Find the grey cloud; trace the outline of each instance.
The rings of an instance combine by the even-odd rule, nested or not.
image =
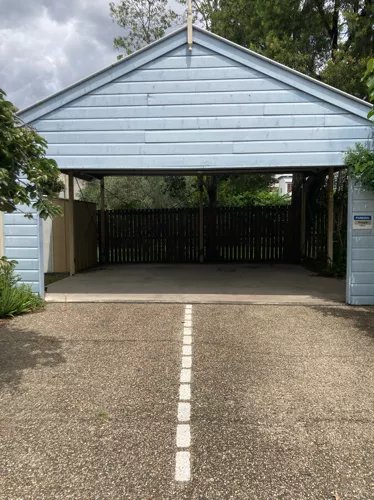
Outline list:
[[[6,91],[10,100],[19,108],[27,106],[115,62],[118,54],[113,48],[113,38],[124,32],[111,20],[109,12],[109,0],[0,0],[0,87]],[[179,9],[176,0],[171,0],[170,6]]]
[[[108,0],[32,0],[27,2],[19,0],[0,0],[0,87],[6,91],[9,97],[20,109],[37,101],[114,62],[117,54],[112,47],[113,38],[123,32],[110,18]]]

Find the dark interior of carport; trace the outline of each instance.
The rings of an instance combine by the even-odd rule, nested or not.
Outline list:
[[[305,261],[333,262],[333,182],[334,168],[329,168],[286,172],[293,174],[294,186],[291,204],[282,206],[258,206],[234,207],[204,206],[203,193],[205,176],[245,174],[263,172],[252,168],[250,172],[243,169],[229,172],[216,171],[184,172],[156,171],[153,175],[193,175],[197,177],[200,194],[200,206],[195,208],[105,210],[105,177],[109,175],[119,175],[118,171],[108,172],[66,171],[72,185],[74,177],[87,181],[99,180],[101,187],[101,203],[97,213],[98,264],[196,263],[278,263],[299,264]],[[315,181],[328,178],[328,206],[311,212],[308,196],[313,196],[311,187]],[[121,175],[146,175],[143,171],[122,171]],[[71,249],[75,253],[81,251],[76,243]],[[270,173],[281,173],[278,169]]]

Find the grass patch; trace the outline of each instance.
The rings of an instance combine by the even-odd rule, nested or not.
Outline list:
[[[102,424],[107,423],[110,419],[110,415],[108,411],[106,409],[102,408],[98,408],[94,410],[94,416],[98,423]]]
[[[0,258],[0,318],[10,318],[20,314],[31,312],[41,308],[44,306],[44,302],[37,294],[33,293],[31,286],[20,283],[20,279],[15,272],[16,261],[10,261],[5,257]]]

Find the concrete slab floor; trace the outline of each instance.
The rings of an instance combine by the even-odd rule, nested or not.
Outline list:
[[[176,304],[78,304],[49,304],[43,312],[20,317],[0,325],[0,500],[100,499],[149,500],[268,500],[272,499],[295,500],[369,500],[373,499],[374,443],[373,394],[374,342],[374,308],[345,306],[203,305],[194,305],[192,309],[192,343],[191,481],[177,484],[174,479],[178,391],[181,362],[184,306]]]
[[[100,267],[59,281],[49,286],[46,296],[47,302],[100,302],[211,303],[278,304],[331,304],[345,302],[345,280],[321,277],[301,266],[285,265],[237,265],[233,264],[211,265],[179,265],[167,264],[163,265],[149,264],[147,265],[113,265]]]

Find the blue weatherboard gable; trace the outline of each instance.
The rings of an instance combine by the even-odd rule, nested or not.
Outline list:
[[[330,88],[251,52],[240,48],[196,28],[192,53],[188,51],[185,30],[180,31],[119,65],[114,66],[54,98],[23,112],[22,118],[33,119],[32,123],[49,142],[49,156],[56,159],[61,169],[99,171],[108,174],[124,170],[137,172],[222,170],[267,168],[272,169],[344,166],[342,151],[358,142],[368,143],[372,128],[366,117],[369,108],[366,103]]]

